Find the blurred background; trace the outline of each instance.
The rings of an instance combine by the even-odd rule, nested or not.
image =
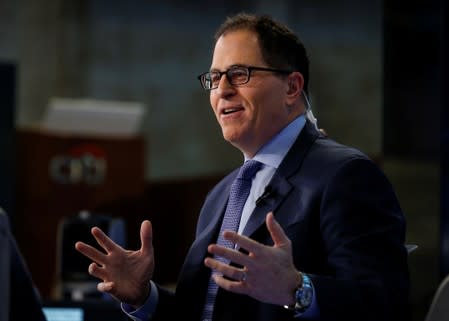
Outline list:
[[[300,37],[308,49],[311,63],[310,95],[312,107],[320,125],[336,141],[359,148],[375,160],[393,183],[408,221],[407,243],[418,244],[418,249],[410,255],[413,320],[423,320],[439,283],[449,270],[445,238],[449,217],[448,173],[449,159],[448,68],[447,3],[439,0],[420,1],[378,0],[357,1],[237,0],[215,1],[163,0],[42,0],[38,1],[0,0],[0,143],[2,147],[0,199],[1,205],[10,215],[15,235],[39,290],[46,300],[64,300],[64,258],[71,255],[77,260],[76,253],[64,254],[63,239],[70,246],[81,234],[66,231],[67,224],[76,220],[80,231],[90,226],[86,213],[120,219],[123,226],[126,246],[138,248],[138,230],[142,219],[151,219],[154,223],[157,264],[156,280],[172,286],[194,234],[196,219],[207,191],[226,173],[240,164],[243,155],[224,141],[209,104],[208,94],[202,90],[196,76],[210,67],[214,31],[226,16],[242,11],[268,14],[288,24]],[[125,134],[111,131],[99,120],[94,131],[78,132],[50,130],[43,125],[51,110],[51,103],[57,97],[77,101],[89,98],[95,108],[100,102],[123,103],[122,110],[139,104],[141,113],[137,131]],[[71,275],[75,278],[88,280],[81,270]],[[118,226],[112,220],[107,227]],[[77,299],[73,292],[68,299]]]

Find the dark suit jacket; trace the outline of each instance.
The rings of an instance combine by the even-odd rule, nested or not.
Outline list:
[[[404,246],[405,230],[405,220],[391,185],[375,164],[359,151],[339,144],[323,136],[308,122],[271,180],[272,195],[255,209],[246,226],[244,234],[259,242],[269,245],[273,244],[265,225],[265,216],[271,210],[292,242],[294,262],[298,270],[311,274],[320,311],[320,320],[383,320],[406,320],[408,315],[409,280],[406,251]],[[160,288],[159,303],[154,318],[167,320],[169,313],[177,313],[177,319],[188,320],[200,320],[210,271],[203,264],[208,244],[215,242],[221,223],[231,184],[237,174],[236,170],[223,179],[208,195],[198,219],[196,238],[189,251],[179,278],[175,298]],[[270,321],[293,320],[293,314],[282,307],[259,302],[247,296],[235,294],[220,289],[217,295],[214,320]]]
[[[30,321],[44,321],[46,320],[41,308],[41,303],[28,270],[15,241],[10,231],[8,219],[5,213],[0,208],[0,247],[1,251],[0,272],[0,279],[2,282],[0,285],[0,320],[19,321],[25,320]]]

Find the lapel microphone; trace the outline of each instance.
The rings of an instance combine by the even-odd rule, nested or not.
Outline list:
[[[267,185],[262,195],[255,201],[256,207],[264,205],[268,199],[272,197],[275,193],[271,185]]]

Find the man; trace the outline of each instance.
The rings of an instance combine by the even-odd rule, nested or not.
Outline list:
[[[244,153],[245,165],[259,161],[252,178],[241,178],[237,170],[228,175],[208,194],[198,220],[196,238],[190,249],[179,277],[176,293],[172,294],[150,281],[154,270],[151,223],[145,220],[141,227],[142,248],[137,251],[126,251],[115,244],[96,228],[91,231],[107,255],[79,241],[75,248],[94,261],[89,267],[89,272],[102,280],[97,289],[111,294],[123,302],[123,309],[137,320],[273,320],[315,319],[320,320],[399,320],[406,319],[409,285],[406,249],[404,245],[405,221],[392,187],[378,168],[364,155],[358,151],[341,145],[325,137],[316,127],[307,102],[308,60],[304,47],[295,34],[269,17],[239,14],[226,20],[218,30],[210,71],[199,76],[202,85],[210,94],[210,102],[225,139]],[[235,205],[243,192],[234,193],[234,182],[248,179],[251,186],[238,217],[236,227],[232,226]]]
[[[0,320],[19,321],[23,320],[36,321],[44,321],[46,320],[41,307],[41,303],[33,282],[20,252],[10,230],[8,218],[0,207]]]

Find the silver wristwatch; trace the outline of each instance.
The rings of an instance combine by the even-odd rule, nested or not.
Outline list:
[[[292,310],[300,314],[302,313],[311,305],[313,297],[313,286],[311,280],[309,276],[303,273],[301,273],[302,278],[302,282],[295,292],[295,304],[288,306],[289,305],[283,306],[287,309]]]

